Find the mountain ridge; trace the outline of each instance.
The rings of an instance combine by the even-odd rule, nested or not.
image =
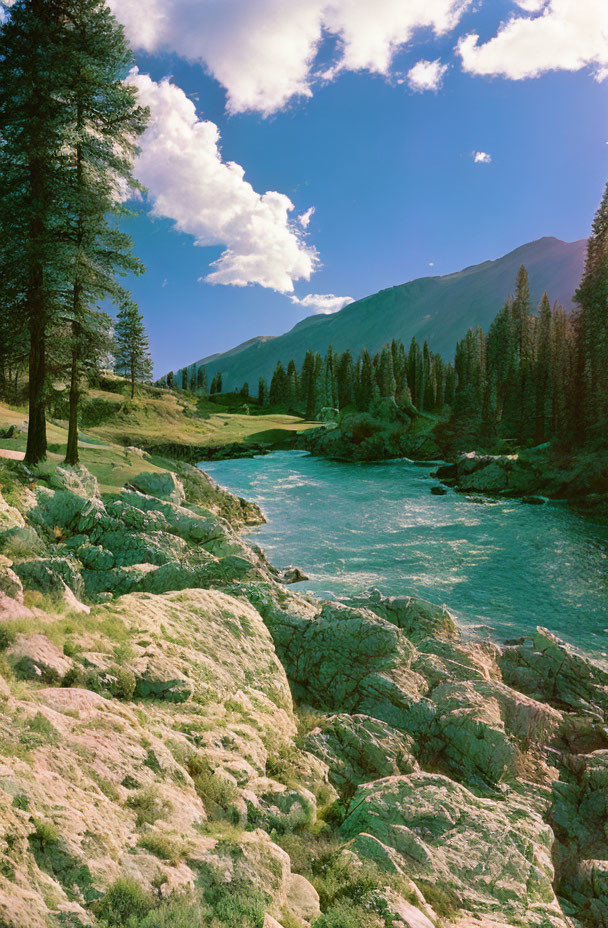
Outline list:
[[[218,371],[222,373],[224,391],[239,388],[246,380],[254,391],[260,375],[269,380],[279,359],[285,366],[292,357],[300,366],[308,349],[324,353],[330,344],[339,352],[349,349],[355,358],[365,346],[372,354],[393,338],[400,338],[407,344],[415,334],[420,342],[426,339],[432,349],[450,358],[458,341],[470,326],[481,325],[485,330],[513,290],[517,270],[522,263],[527,266],[530,276],[532,302],[535,307],[546,290],[552,303],[557,300],[568,312],[573,306],[573,295],[583,271],[587,239],[564,242],[551,235],[519,246],[500,258],[484,261],[445,275],[427,276],[386,288],[360,299],[331,315],[313,315],[299,321],[287,333],[253,337],[227,351],[204,357],[193,363],[198,367],[205,365],[210,380]]]

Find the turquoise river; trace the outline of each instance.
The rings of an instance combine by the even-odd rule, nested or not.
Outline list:
[[[481,634],[501,639],[522,636],[540,625],[603,659],[608,655],[608,527],[571,511],[564,503],[531,506],[516,500],[494,500],[462,495],[450,490],[446,496],[431,495],[433,465],[400,460],[375,464],[347,464],[310,456],[306,452],[283,451],[260,457],[200,463],[202,468],[228,489],[260,505],[269,522],[247,534],[247,539],[262,546],[275,566],[298,565],[310,579],[293,587],[327,598],[340,597],[375,587],[388,595],[416,595],[449,607],[460,620]]]

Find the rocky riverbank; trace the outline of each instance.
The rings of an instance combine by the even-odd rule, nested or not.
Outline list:
[[[102,494],[87,470],[60,468],[38,476],[13,463],[0,468],[0,925],[7,928],[307,928],[573,928],[599,928],[608,924],[608,670],[541,629],[532,637],[501,644],[464,639],[448,609],[405,596],[386,598],[377,592],[338,604],[292,591],[260,550],[244,544],[238,530],[263,518],[258,508],[225,492],[193,467],[138,475],[122,491]]]
[[[561,462],[550,458],[546,447],[519,454],[497,455],[481,454],[474,452],[459,455],[454,463],[444,465],[438,468],[434,475],[443,483],[462,491],[486,494],[520,497],[529,502],[539,504],[549,499],[568,500],[574,507],[608,518],[608,458],[598,455],[584,459],[580,458]]]
[[[382,399],[375,402],[369,413],[336,413],[336,421],[330,421],[323,427],[303,433],[299,439],[299,446],[313,454],[346,461],[377,461],[405,457],[418,460],[435,460],[441,455],[433,431],[436,419],[418,414],[413,407],[400,407],[393,399]]]

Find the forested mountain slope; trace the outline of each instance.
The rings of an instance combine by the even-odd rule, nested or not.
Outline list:
[[[252,388],[262,375],[269,381],[279,359],[286,365],[291,358],[301,367],[307,349],[324,354],[330,344],[338,353],[349,349],[355,358],[366,347],[372,354],[393,338],[402,339],[406,346],[414,335],[421,343],[426,339],[432,349],[451,359],[457,342],[470,326],[480,325],[486,330],[510,293],[520,264],[525,264],[529,272],[533,305],[537,305],[546,289],[552,302],[558,300],[568,311],[572,306],[572,297],[582,275],[587,240],[566,243],[552,237],[546,237],[520,247],[500,259],[485,262],[445,276],[423,278],[384,290],[353,303],[334,315],[317,315],[306,318],[282,336],[252,339],[228,352],[197,361],[196,366],[203,364],[207,367],[209,383],[215,373],[221,370],[224,390],[232,390],[247,380]]]

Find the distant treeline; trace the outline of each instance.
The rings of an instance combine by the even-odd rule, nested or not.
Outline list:
[[[604,446],[608,441],[608,186],[593,225],[583,278],[575,297],[579,308],[569,316],[545,294],[536,312],[531,304],[528,272],[522,264],[515,281],[514,294],[497,314],[487,334],[479,327],[470,329],[457,345],[453,362],[448,362],[413,338],[407,351],[400,340],[394,340],[372,357],[365,348],[355,362],[349,350],[339,354],[329,347],[324,357],[308,351],[299,370],[293,359],[277,363],[269,386],[262,376],[257,385],[257,402],[263,406],[281,407],[313,419],[325,410],[373,411],[377,400],[392,397],[404,409],[437,416],[446,437],[455,440],[466,438],[489,447],[503,438],[518,445],[539,444],[556,438],[562,446],[579,446],[591,441]],[[222,392],[222,374],[217,372],[209,385],[206,367],[194,365],[164,379],[166,385],[205,394]],[[246,382],[239,392],[245,398],[250,397],[250,385]]]

